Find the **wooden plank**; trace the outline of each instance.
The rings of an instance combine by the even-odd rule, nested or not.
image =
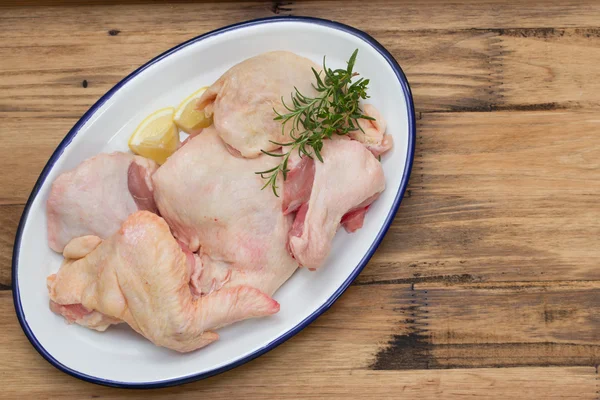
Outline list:
[[[596,113],[562,111],[544,112],[514,112],[427,114],[419,121],[417,151],[408,193],[392,226],[370,264],[359,277],[359,282],[438,278],[452,280],[482,281],[539,280],[587,280],[600,278],[600,205],[597,200],[600,190],[600,137],[597,133],[600,123]]]
[[[36,381],[32,385],[30,376],[25,379],[27,386],[23,388],[12,374],[25,371],[12,371],[9,377],[14,384],[5,390],[6,396],[20,397],[35,396],[42,398],[79,399],[88,397],[106,399],[197,399],[202,396],[209,396],[213,399],[228,399],[233,398],[256,399],[274,398],[281,399],[359,399],[363,398],[376,399],[414,398],[423,399],[486,399],[519,400],[525,398],[594,400],[596,395],[596,375],[593,367],[490,369],[465,370],[377,371],[337,371],[313,373],[300,373],[290,376],[294,368],[289,365],[281,365],[279,370],[260,370],[264,363],[256,362],[219,376],[180,387],[150,391],[109,389],[78,381],[63,374],[47,369],[44,375],[35,375]]]
[[[4,205],[0,207],[0,290],[10,289],[11,284],[12,252],[15,235],[20,217],[24,207],[20,205]]]
[[[600,103],[600,71],[595,67],[600,61],[600,28],[535,28],[429,31],[417,31],[403,32],[375,27],[368,31],[389,49],[402,66],[410,81],[418,112],[486,111],[509,110],[526,111],[597,107]]]
[[[3,393],[8,398],[59,398],[64,399],[88,397],[115,398],[111,396],[186,398],[196,398],[205,394],[215,398],[282,398],[315,397],[342,398],[349,395],[360,398],[396,398],[401,392],[405,397],[434,398],[452,398],[470,395],[476,398],[524,398],[532,397],[593,399],[597,386],[597,377],[588,346],[581,344],[572,345],[579,353],[572,351],[562,357],[549,347],[540,349],[534,339],[522,344],[520,360],[524,358],[523,352],[527,352],[530,364],[551,365],[556,362],[566,365],[588,365],[579,367],[513,368],[509,369],[405,370],[406,364],[394,366],[398,371],[382,370],[383,360],[393,352],[395,359],[404,359],[416,368],[420,368],[419,343],[407,341],[400,347],[398,336],[419,324],[405,321],[413,294],[429,296],[427,306],[441,326],[455,316],[462,318],[460,327],[453,329],[452,341],[460,341],[460,330],[470,329],[464,325],[477,321],[481,316],[469,310],[477,301],[468,299],[465,312],[458,299],[462,295],[468,296],[479,290],[484,292],[493,305],[486,317],[491,325],[500,321],[498,330],[503,332],[504,338],[510,338],[511,330],[524,320],[518,318],[513,322],[496,317],[491,311],[501,311],[499,316],[506,316],[510,306],[502,307],[502,297],[524,296],[515,290],[503,293],[501,289],[476,289],[466,286],[455,292],[445,287],[428,287],[426,295],[423,288],[411,289],[410,285],[376,285],[367,287],[352,287],[331,309],[298,335],[264,356],[228,373],[200,382],[177,388],[149,392],[117,391],[81,382],[54,369],[35,352],[23,335],[13,313],[10,292],[0,292],[0,320],[4,331],[0,338],[0,351],[3,355],[0,372],[6,384]],[[493,348],[480,349],[474,344],[450,347],[440,345],[450,341],[434,335],[435,343],[431,342],[426,358],[432,364],[422,368],[445,368],[451,363],[462,368],[477,364],[484,355],[489,359],[499,357],[507,363],[515,359],[515,354],[502,354]],[[567,315],[567,319],[589,327],[589,314],[598,313],[598,286],[581,289],[577,295],[590,310]],[[526,320],[526,325],[539,333],[549,327]],[[550,293],[536,292],[550,299],[558,298],[551,288]],[[560,334],[543,338],[543,340],[561,340]],[[390,345],[385,344],[391,333],[396,333]],[[431,317],[428,329],[435,328]],[[580,328],[569,340],[582,333]],[[479,330],[486,330],[479,323]],[[495,341],[503,341],[496,335]]]
[[[556,27],[596,27],[600,10],[599,5],[592,1],[533,1],[525,3],[512,0],[506,1],[498,0],[474,2],[468,1],[453,2],[451,6],[443,0],[431,1],[403,1],[400,7],[391,11],[389,6],[394,0],[382,1],[369,2],[368,6],[360,2],[352,2],[352,11],[345,8],[341,11],[339,5],[336,1],[319,2],[318,6],[309,2],[294,2],[286,7],[291,9],[285,13],[333,18],[345,23],[362,27],[388,26],[399,30],[440,29],[480,29],[513,27],[522,28],[555,26]]]
[[[599,28],[546,29],[534,28],[470,30],[424,30],[401,32],[393,25],[378,25],[365,28],[393,53],[405,70],[413,87],[418,111],[484,111],[508,109],[523,110],[598,106],[600,102],[598,91],[600,72],[594,67],[600,60]],[[56,7],[38,17],[0,17],[0,31],[7,31],[0,39],[0,57],[4,60],[0,72],[0,113],[12,116],[79,116],[111,87],[135,68],[165,50],[196,35],[239,20],[247,13],[270,13],[265,7],[253,8],[252,3],[236,7],[230,3],[231,13],[226,16],[206,4],[180,23],[182,10],[169,11],[170,24],[165,24],[165,12],[160,8],[151,8],[130,18],[127,23],[111,17],[112,13],[94,14],[96,7],[90,11],[92,18],[76,18],[71,10],[63,15]],[[39,23],[39,18],[44,19],[46,28],[42,31],[25,27]],[[9,28],[18,19],[20,28]],[[68,35],[72,31],[78,31],[78,36]]]
[[[372,365],[374,369],[389,369],[489,367],[538,365],[597,365],[600,361],[600,335],[598,331],[600,304],[600,282],[589,282],[576,284],[571,282],[530,282],[526,283],[501,283],[448,285],[427,283],[413,285],[408,293],[396,291],[395,297],[399,304],[398,310],[404,323],[399,331],[394,334],[387,346],[379,351]]]
[[[162,4],[162,5],[178,3],[214,3],[214,1],[206,0],[95,0],[91,1],[79,0],[2,0],[0,3],[0,7],[19,7],[62,6],[99,6],[114,5],[137,4]],[[252,0],[219,0],[223,3],[230,2],[238,2],[236,3],[246,2]]]
[[[497,91],[502,97],[502,102],[526,105],[545,104],[547,108],[582,107],[590,104],[599,105],[600,101],[598,93],[600,89],[600,70],[596,67],[600,62],[600,28],[596,27],[589,29],[557,29],[553,28],[531,29],[506,29],[498,31],[499,36],[498,49],[500,56],[494,61],[501,83]]]
[[[472,284],[458,285],[451,287],[438,284],[416,284],[414,290],[423,295],[420,299],[426,301],[428,316],[426,329],[433,344],[460,344],[480,342],[491,343],[509,342],[510,343],[549,342],[575,344],[596,344],[600,351],[600,332],[597,328],[600,321],[600,282],[568,283],[533,282],[524,284],[506,283]],[[600,357],[600,352],[595,356]]]
[[[0,176],[0,205],[24,204],[29,196],[31,190],[43,168],[56,147],[68,132],[78,118],[3,118],[0,128],[0,151],[3,156],[0,160],[0,168],[3,172]],[[10,207],[4,214],[19,210]],[[5,235],[9,232],[2,232],[0,235]],[[12,218],[17,218],[13,214]]]
[[[388,28],[369,27],[369,33],[379,41],[391,52],[402,67],[410,83],[417,112],[472,110],[491,110],[492,105],[499,104],[504,101],[499,93],[502,77],[497,67],[498,62],[505,55],[501,52],[499,33],[488,30],[483,31],[475,30],[419,31],[401,32]]]
[[[356,0],[344,1],[344,7],[340,8],[340,1],[283,1],[261,2],[242,1],[236,2],[198,2],[201,4],[186,4],[188,1],[126,0],[123,5],[112,5],[118,1],[108,0],[99,0],[99,4],[109,4],[102,7],[82,0],[25,0],[17,3],[13,0],[4,0],[3,4],[30,5],[35,7],[10,8],[10,11],[23,15],[40,16],[57,9],[64,14],[85,12],[87,16],[100,14],[108,7],[117,7],[123,12],[115,13],[114,17],[120,20],[125,20],[135,15],[140,10],[151,13],[158,8],[167,9],[186,20],[191,16],[180,10],[195,12],[211,7],[221,9],[223,15],[243,7],[266,9],[273,15],[306,15],[338,20],[342,22],[363,27],[387,24],[401,30],[430,29],[458,29],[510,27],[580,27],[597,26],[600,5],[592,0],[537,0],[525,3],[514,0],[458,1],[449,6],[445,0],[404,0],[399,4],[393,0],[375,0],[367,4]],[[41,6],[42,2],[53,4],[82,4],[79,6],[49,7]],[[243,15],[241,19],[251,19],[253,14]]]

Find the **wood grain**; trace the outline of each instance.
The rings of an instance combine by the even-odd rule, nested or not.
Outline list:
[[[576,350],[564,351],[550,346],[540,347],[534,342],[520,348],[483,350],[475,345],[450,347],[430,342],[428,352],[420,355],[422,348],[407,341],[400,348],[398,334],[392,340],[394,349],[389,348],[372,359],[378,343],[390,332],[406,332],[411,326],[404,321],[413,291],[408,285],[397,287],[387,285],[378,287],[352,287],[333,308],[295,337],[262,357],[223,375],[178,388],[146,392],[113,390],[74,380],[45,363],[23,336],[13,314],[9,292],[0,292],[0,320],[4,329],[0,339],[0,348],[4,349],[2,364],[3,381],[7,384],[2,395],[12,399],[25,391],[31,397],[71,399],[97,396],[101,398],[132,397],[198,398],[204,394],[213,398],[295,398],[301,397],[328,398],[396,398],[401,395],[407,398],[434,398],[438,396],[451,399],[469,395],[476,398],[515,398],[519,396],[545,396],[540,398],[566,398],[593,399],[597,386],[597,377],[588,345],[573,345]],[[481,365],[483,354],[490,358],[503,356],[519,365],[540,365],[540,360],[548,365],[589,365],[585,367],[562,367],[498,369],[462,369],[470,364]],[[403,360],[422,370],[409,371],[406,364],[392,365],[372,371],[369,362],[384,363],[396,351],[395,360]],[[590,292],[586,294],[594,307],[589,313],[598,311],[598,296]],[[445,368],[461,366],[461,370],[426,370],[426,368]],[[541,330],[533,321],[526,320],[529,325]],[[432,364],[426,366],[420,365],[424,358]],[[498,321],[491,311],[492,323]],[[503,323],[510,325],[510,321],[499,318]],[[22,374],[24,364],[28,374]],[[436,305],[432,309],[443,310]],[[522,362],[528,357],[529,364]]]
[[[360,276],[359,282],[440,276],[459,277],[470,281],[509,280],[597,280],[600,261],[600,205],[597,200],[600,193],[600,137],[597,133],[600,125],[596,112],[558,110],[545,112],[514,112],[427,114],[419,121],[417,151],[408,193],[394,223],[369,266]]]
[[[193,13],[204,13],[211,9],[220,18],[229,18],[228,13],[244,8],[246,11],[254,9],[267,10],[273,15],[302,15],[333,19],[359,27],[385,25],[402,30],[431,29],[452,29],[529,27],[598,27],[597,17],[600,12],[600,5],[594,1],[570,0],[535,0],[525,3],[515,0],[455,1],[450,6],[445,0],[403,0],[399,2],[392,0],[374,0],[366,4],[356,0],[344,1],[344,7],[340,7],[340,0],[318,1],[233,1],[215,2],[203,1],[190,3],[189,1],[131,0],[120,1],[114,0],[98,0],[99,4],[110,3],[103,9],[112,11],[104,14],[99,6],[90,6],[87,0],[3,0],[4,5],[31,5],[35,7],[12,7],[8,9],[21,15],[38,16],[50,14],[54,17],[61,14],[94,15],[106,14],[103,18],[127,21],[132,18],[144,18],[143,16],[126,13],[131,10],[135,11],[144,10],[150,17],[153,11],[158,10],[172,12],[173,21],[185,21],[193,17]],[[62,4],[77,4],[77,7],[48,7],[44,5]],[[240,20],[253,18],[252,14],[241,15]],[[186,15],[185,10],[191,11]],[[118,8],[121,12],[114,12]]]
[[[248,3],[239,4],[181,4],[170,6],[166,16],[163,7],[154,5],[136,6],[110,7],[112,14],[95,7],[8,9],[0,20],[0,31],[6,32],[0,39],[0,56],[3,60],[0,76],[0,113],[12,116],[30,116],[57,115],[75,118],[83,113],[102,94],[135,68],[154,56],[183,41],[212,29],[244,19],[274,15],[268,3]],[[569,106],[583,107],[598,104],[594,97],[598,90],[600,74],[595,66],[600,59],[599,32],[596,28],[513,28],[462,28],[442,23],[433,30],[423,17],[414,16],[421,25],[408,31],[404,21],[387,18],[384,24],[357,20],[351,10],[358,9],[358,2],[345,7],[348,15],[340,20],[366,30],[392,51],[404,68],[414,89],[418,111],[486,111],[494,109],[561,108]],[[27,21],[33,22],[41,18],[49,20],[43,31],[27,29]],[[299,15],[310,14],[309,3],[298,3]],[[561,26],[568,25],[569,14],[562,5],[559,10],[566,13]],[[338,7],[334,3],[321,3],[320,7]],[[67,32],[78,32],[76,41]],[[152,30],[148,30],[148,22],[152,21]],[[52,57],[52,64],[48,66],[48,57]]]
[[[600,339],[598,310],[600,306],[600,282],[589,282],[577,284],[571,282],[516,282],[512,283],[470,284],[451,285],[430,283],[415,284],[404,290],[388,287],[376,290],[392,290],[391,301],[397,303],[396,309],[400,316],[399,329],[388,342],[388,346],[378,352],[372,368],[385,370],[481,367],[490,367],[540,365],[597,365],[600,361]]]
[[[600,3],[593,1],[465,1],[420,0],[363,2],[317,1],[193,3],[128,0],[125,5],[106,0],[93,7],[79,0],[3,2],[0,17],[0,229],[0,354],[1,398],[240,398],[401,398],[598,399],[600,352],[600,149]],[[227,24],[272,15],[306,15],[338,20],[368,32],[390,50],[405,70],[412,87],[418,116],[417,152],[409,188],[396,219],[373,259],[341,299],[307,329],[266,355],[228,373],[183,387],[141,392],[110,389],[81,382],[55,370],[38,355],[24,337],[13,312],[10,288],[10,268],[13,239],[24,202],[50,154],[75,122],[104,92],[148,59],[185,40]]]
[[[0,290],[9,289],[11,284],[11,271],[12,251],[15,235],[20,217],[24,207],[20,205],[4,205],[0,207],[0,286]]]
[[[7,173],[0,174],[0,186],[4,189],[0,190],[0,208],[6,205],[24,204],[29,196],[31,190],[43,168],[57,146],[76,121],[74,118],[10,118],[3,118],[0,127],[0,151],[3,156],[0,162],[0,168]],[[8,211],[1,212],[4,214],[15,208],[8,207]],[[2,231],[1,235],[13,233]]]

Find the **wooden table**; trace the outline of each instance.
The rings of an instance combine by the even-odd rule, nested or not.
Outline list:
[[[600,1],[437,1],[273,2],[145,4],[78,6],[79,1],[65,1],[59,7],[37,6],[25,6],[0,8],[0,367],[0,397],[30,399],[131,398],[216,399],[301,398],[495,398],[504,399],[599,398],[600,313]],[[155,55],[191,37],[233,22],[274,15],[312,15],[337,20],[367,31],[390,50],[405,70],[413,90],[418,119],[417,150],[410,186],[393,225],[370,264],[332,309],[295,337],[263,357],[217,377],[175,388],[142,392],[106,388],[79,381],[54,369],[38,355],[23,335],[13,311],[10,282],[11,254],[16,226],[33,183],[56,145],[87,108],[122,77]]]

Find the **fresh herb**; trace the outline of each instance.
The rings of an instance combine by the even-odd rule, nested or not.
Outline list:
[[[285,134],[286,123],[290,122],[292,125],[290,133],[291,141],[286,143],[270,142],[284,148],[280,154],[261,150],[265,154],[282,159],[279,165],[271,169],[257,172],[266,182],[262,189],[271,186],[274,194],[278,197],[277,177],[281,171],[285,182],[289,171],[288,162],[293,150],[297,150],[300,157],[305,155],[311,158],[315,156],[319,161],[323,162],[321,154],[324,139],[329,139],[334,135],[347,135],[350,131],[363,130],[358,123],[358,119],[374,120],[374,118],[363,114],[359,104],[360,99],[365,99],[369,97],[366,92],[370,79],[361,78],[352,82],[353,78],[359,74],[353,71],[358,51],[357,48],[348,61],[346,69],[331,69],[326,66],[324,56],[322,73],[312,69],[317,83],[312,85],[318,93],[317,97],[312,98],[301,94],[297,88],[291,95],[291,105],[286,104],[282,96],[282,103],[288,113],[282,114],[275,110],[276,116],[273,120],[282,121],[282,134]]]

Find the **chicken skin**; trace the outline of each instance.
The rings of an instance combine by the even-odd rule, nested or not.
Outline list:
[[[90,234],[105,239],[118,230],[124,220],[131,214],[139,210],[155,211],[150,177],[158,166],[151,160],[123,152],[115,152],[110,154],[101,154],[86,160],[74,169],[62,174],[53,182],[47,204],[48,234],[49,245],[54,251],[61,252],[72,239]]]
[[[361,228],[364,215],[369,206],[385,188],[385,180],[381,164],[361,142],[344,138],[338,138],[333,140],[324,140],[321,153],[323,162],[305,157],[294,157],[288,179],[285,183],[283,208],[287,213],[297,211],[289,239],[289,249],[297,261],[302,265],[311,269],[317,269],[323,264],[331,249],[331,243],[340,225],[343,224],[349,232]]]
[[[287,123],[282,133],[282,122],[274,120],[275,114],[274,109],[281,113],[287,112],[282,103],[282,98],[289,103],[291,94],[295,92],[295,86],[304,96],[315,97],[317,92],[312,85],[316,80],[311,68],[320,71],[319,67],[310,60],[287,51],[275,51],[262,54],[248,59],[234,66],[222,75],[202,96],[198,102],[198,109],[213,117],[215,127],[223,140],[244,157],[254,158],[260,155],[262,150],[269,151],[281,147],[271,142],[288,142],[292,123]]]
[[[216,290],[205,296],[197,296],[190,284],[191,277],[199,266],[198,256],[194,255],[181,246],[173,237],[167,224],[161,217],[146,211],[139,211],[128,217],[117,232],[104,241],[90,236],[74,240],[65,248],[66,256],[81,256],[88,250],[88,254],[78,259],[67,259],[58,272],[47,280],[52,309],[63,315],[69,320],[101,331],[112,323],[125,322],[136,331],[157,345],[181,352],[188,352],[205,346],[219,338],[214,329],[248,318],[267,316],[278,312],[279,304],[260,290],[246,285],[230,286]]]
[[[153,176],[153,184],[156,203],[161,214],[169,224],[176,238],[194,252],[199,251],[202,264],[201,274],[193,277],[194,284],[201,293],[207,293],[219,287],[243,284],[251,286],[271,295],[288,279],[298,266],[286,249],[287,237],[292,224],[293,216],[283,214],[281,199],[274,196],[270,190],[260,190],[265,182],[255,172],[273,168],[280,160],[274,157],[264,156],[253,159],[236,157],[231,154],[213,127],[209,127],[199,135],[190,140],[161,166]]]

